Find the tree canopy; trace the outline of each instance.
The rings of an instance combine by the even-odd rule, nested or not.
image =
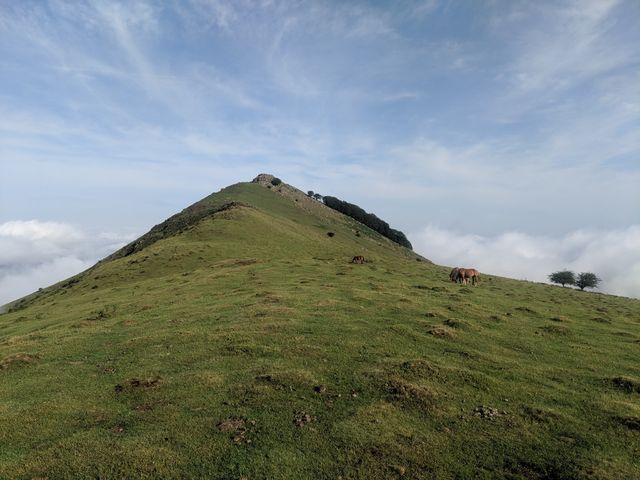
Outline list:
[[[555,283],[560,284],[564,287],[566,284],[571,285],[575,285],[576,280],[574,272],[564,270],[566,271],[560,271],[552,273],[548,277],[551,282]]]
[[[581,272],[578,276],[575,284],[582,290],[585,288],[596,288],[601,280],[594,273],[588,272]]]
[[[358,206],[331,196],[324,196],[323,199],[325,205],[331,208],[351,217],[393,241],[412,250],[412,245],[403,233],[403,232],[390,228],[389,224],[385,222],[372,213],[367,213],[365,210]]]

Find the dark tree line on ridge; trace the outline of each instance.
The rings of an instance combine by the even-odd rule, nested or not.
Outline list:
[[[390,228],[389,224],[385,222],[372,213],[367,213],[365,210],[358,206],[331,196],[325,196],[323,197],[319,194],[309,191],[307,195],[318,200],[322,200],[325,205],[346,215],[362,223],[377,232],[395,242],[407,248],[412,249],[412,245],[406,237],[403,232]]]
[[[566,270],[552,273],[548,277],[551,282],[559,284],[563,286],[568,285],[576,286],[582,290],[585,288],[596,288],[601,280],[594,273],[588,272],[583,272],[576,276],[574,272]]]

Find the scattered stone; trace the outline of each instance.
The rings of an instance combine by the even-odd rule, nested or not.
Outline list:
[[[500,412],[498,409],[491,407],[482,405],[477,407],[473,411],[475,416],[482,418],[487,418],[491,419],[499,416],[506,415],[507,412],[505,411]]]
[[[294,412],[294,424],[298,427],[303,427],[309,424],[314,421],[315,421],[315,417],[313,417],[309,414],[304,412]]]
[[[152,388],[158,385],[161,381],[161,377],[157,376],[144,379],[133,378],[128,380],[124,384],[119,384],[115,385],[114,390],[116,394],[122,393],[126,389],[133,390],[131,389],[146,388]]]

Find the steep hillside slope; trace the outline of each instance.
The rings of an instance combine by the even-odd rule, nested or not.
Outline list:
[[[476,288],[449,283],[448,269],[417,260],[415,254],[310,199],[259,182],[230,186],[187,209],[135,248],[122,250],[74,279],[49,288],[23,302],[23,308],[0,317],[0,478],[525,478],[640,478],[640,301],[486,276]],[[348,263],[355,254],[370,260],[362,266]]]

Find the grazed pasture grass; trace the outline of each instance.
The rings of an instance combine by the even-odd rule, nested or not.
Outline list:
[[[25,309],[0,316],[0,478],[402,478],[500,478],[509,479],[640,478],[640,301],[484,275],[479,287],[467,287],[448,283],[448,269],[429,264],[372,233],[356,236],[353,223],[313,205],[303,207],[258,185],[242,184],[227,189],[209,201],[240,201],[250,206],[228,210],[128,257],[102,263],[71,284],[47,289]],[[370,261],[361,266],[348,263],[353,255],[363,255]]]

